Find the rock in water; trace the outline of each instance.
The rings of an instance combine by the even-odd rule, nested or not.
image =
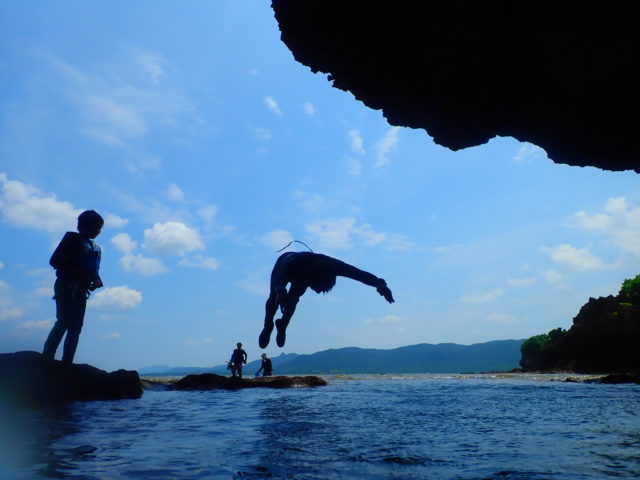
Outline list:
[[[208,374],[190,375],[186,376],[172,384],[169,388],[177,390],[200,390],[223,389],[234,389],[264,387],[269,388],[281,388],[312,387],[328,385],[325,380],[316,376],[282,376],[249,378],[243,379],[228,377],[207,373]]]
[[[39,352],[23,351],[14,353],[0,354],[0,400],[24,406],[38,406],[50,404],[66,403],[76,401],[125,399],[138,398],[144,393],[137,371],[118,370],[110,373],[87,364],[75,364],[67,365],[59,361],[45,360]]]

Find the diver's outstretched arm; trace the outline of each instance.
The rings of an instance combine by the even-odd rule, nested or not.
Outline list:
[[[365,271],[359,269],[351,265],[336,259],[333,259],[334,263],[334,267],[337,275],[346,277],[376,288],[377,292],[386,299],[389,303],[393,303],[394,299],[391,291],[387,285],[385,280]]]

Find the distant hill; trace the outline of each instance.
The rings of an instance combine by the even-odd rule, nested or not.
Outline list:
[[[366,374],[389,373],[454,373],[496,371],[507,371],[518,367],[521,356],[520,347],[524,340],[500,340],[466,346],[451,343],[437,344],[421,344],[386,350],[378,349],[365,349],[354,347],[327,350],[307,355],[285,354],[272,358],[274,369],[274,375],[287,374],[327,374],[354,373]],[[226,365],[207,368],[195,367],[168,367],[162,371],[150,371],[151,366],[139,370],[140,375],[184,375],[194,373],[210,373],[227,374]],[[245,376],[250,376],[260,367],[260,361],[254,361],[245,366]]]
[[[213,373],[221,375],[225,375],[229,373],[226,367],[226,363],[209,367],[176,367],[161,365],[149,366],[138,369],[139,375],[149,376],[158,375],[185,376],[191,374]],[[277,368],[286,363],[298,357],[298,354],[288,354],[282,353],[281,355],[271,358],[274,368]],[[248,363],[245,367],[245,376],[252,376],[260,368],[261,362],[259,359]]]

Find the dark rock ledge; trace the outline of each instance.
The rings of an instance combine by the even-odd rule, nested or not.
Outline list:
[[[188,375],[177,381],[173,382],[167,386],[167,389],[174,390],[201,390],[224,389],[232,390],[246,388],[258,388],[256,387],[277,388],[314,387],[328,385],[325,380],[316,376],[278,376],[268,377],[246,378],[241,379],[228,377],[207,373],[208,374]]]
[[[29,407],[66,403],[77,401],[131,399],[139,398],[144,393],[137,371],[118,370],[110,373],[87,364],[78,364],[66,365],[59,361],[49,361],[44,359],[40,353],[32,351],[20,351],[22,352],[0,354],[0,401],[8,402],[15,405]]]

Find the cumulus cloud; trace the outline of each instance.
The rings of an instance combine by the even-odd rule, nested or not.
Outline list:
[[[4,268],[5,266],[5,264],[4,263],[0,261],[0,270]]]
[[[112,333],[105,335],[102,338],[106,340],[112,340],[121,338],[121,334],[118,332],[112,332]]]
[[[272,97],[268,96],[264,98],[265,103],[269,109],[279,116],[282,116],[282,112],[278,104]]]
[[[362,137],[358,129],[352,129],[347,134],[350,140],[350,147],[353,152],[359,155],[363,155],[366,153],[364,147],[364,143]]]
[[[590,214],[584,211],[580,211],[574,214],[567,222],[569,226],[580,228],[586,231],[600,234],[610,239],[617,246],[624,251],[640,256],[640,212],[640,208],[629,204],[625,197],[615,197],[608,199],[602,211]]]
[[[121,228],[125,226],[129,223],[129,220],[123,218],[111,213],[107,213],[103,216],[105,221],[105,227],[110,228]]]
[[[111,242],[123,255],[119,261],[120,266],[126,271],[131,272],[136,272],[146,276],[150,276],[165,273],[168,269],[161,260],[154,258],[149,258],[139,254],[133,253],[137,247],[137,243],[126,233],[121,233],[111,238]]]
[[[496,288],[488,292],[466,295],[459,297],[458,301],[465,303],[471,303],[475,304],[480,303],[486,303],[494,301],[505,293],[503,289],[499,288]]]
[[[14,303],[9,285],[4,281],[0,279],[0,323],[1,323],[9,319],[21,317],[24,313],[24,310],[22,308],[14,306]]]
[[[90,297],[88,305],[99,309],[112,310],[124,310],[136,308],[142,301],[142,293],[126,286],[118,286],[114,287],[109,287],[102,289]]]
[[[516,163],[522,163],[529,162],[533,161],[537,159],[546,157],[546,152],[541,148],[535,145],[528,143],[523,143],[519,148],[512,160]]]
[[[171,183],[167,189],[167,197],[172,201],[181,203],[185,201],[183,192],[178,185]]]
[[[6,174],[0,172],[0,211],[5,221],[11,225],[54,233],[58,233],[74,228],[77,223],[77,218],[82,210],[75,208],[71,203],[58,200],[55,195],[43,192],[34,186],[15,180],[9,180]]]
[[[290,242],[294,240],[293,236],[286,230],[282,229],[278,229],[268,233],[259,238],[258,241],[263,244],[275,250],[282,248]]]
[[[166,255],[183,255],[188,252],[198,250],[203,250],[205,247],[200,235],[194,230],[180,222],[168,222],[164,223],[155,223],[151,229],[145,229],[144,233],[145,241],[143,245],[146,249],[155,254]]]
[[[216,258],[203,256],[204,255],[197,255],[191,259],[183,259],[178,263],[183,266],[202,268],[213,270],[217,270],[220,266],[220,262]]]
[[[137,244],[128,234],[124,233],[120,233],[111,238],[111,243],[120,251],[125,254],[131,254],[136,248]]]
[[[548,253],[554,261],[558,262],[578,271],[591,271],[604,269],[606,266],[602,260],[596,256],[587,248],[579,249],[568,244],[563,244],[553,247],[542,247],[542,250]]]
[[[313,116],[315,113],[315,108],[313,104],[309,102],[305,102],[303,105],[303,108],[306,114],[310,116]]]
[[[357,224],[355,218],[347,217],[342,218],[333,218],[317,220],[306,225],[306,231],[312,236],[322,249],[329,250],[344,250],[352,248],[357,244],[368,246],[382,246],[389,249],[398,250],[411,248],[414,245],[404,235],[381,232],[377,232],[368,224]]]
[[[118,263],[125,271],[138,273],[147,276],[151,276],[161,274],[166,272],[169,270],[160,259],[147,257],[140,254],[125,254],[120,259]]]
[[[384,134],[382,138],[378,141],[374,147],[376,154],[376,160],[373,165],[374,168],[378,168],[389,165],[391,162],[389,155],[396,147],[399,140],[398,136],[400,128],[398,127],[392,127],[388,132]]]

